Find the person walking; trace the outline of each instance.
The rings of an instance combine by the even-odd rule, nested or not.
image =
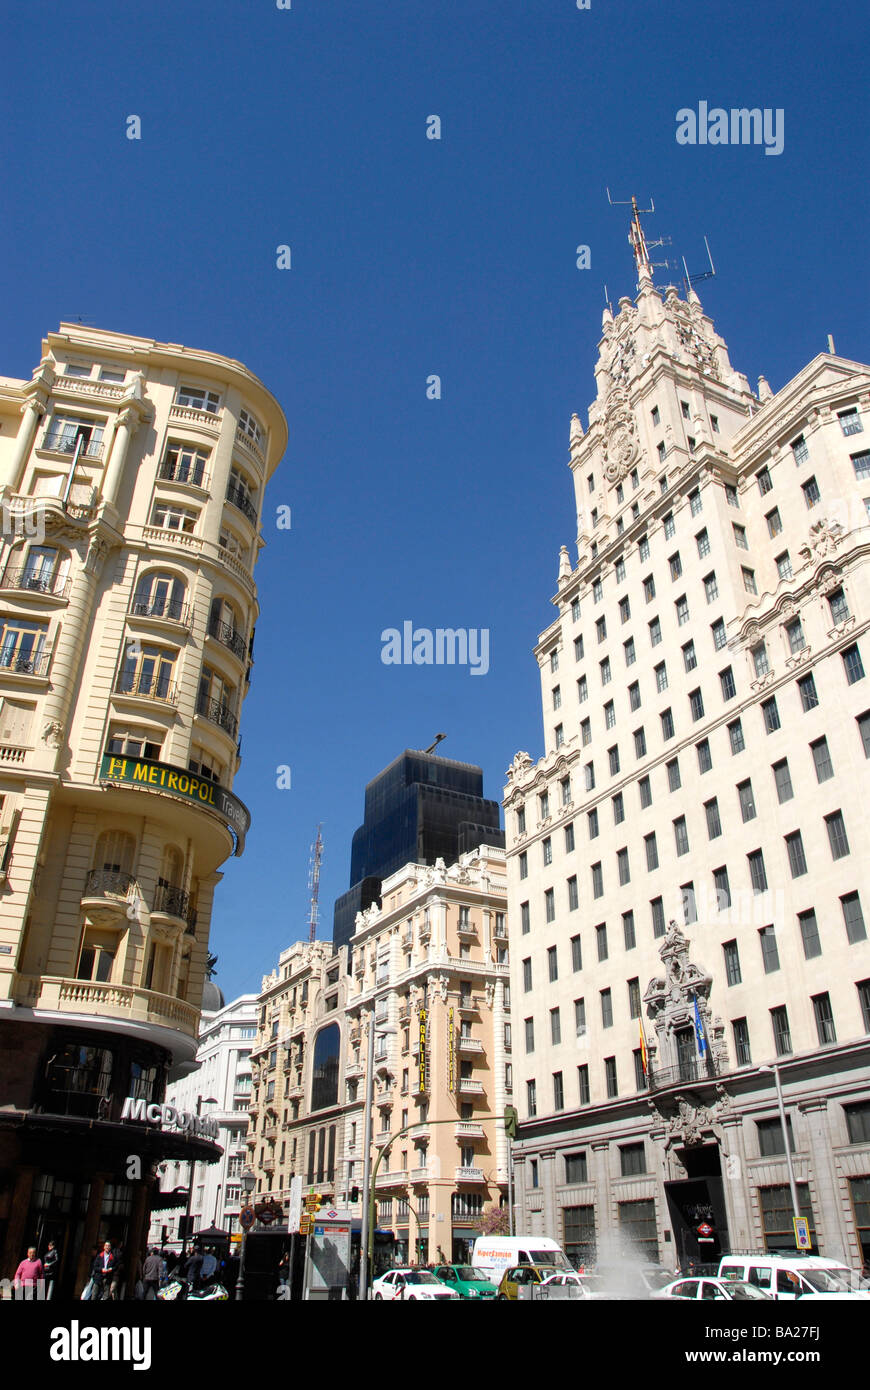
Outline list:
[[[163,1267],[163,1262],[156,1248],[153,1248],[145,1259],[143,1269],[144,1296],[146,1301],[154,1301],[157,1297],[157,1292],[160,1287]]]
[[[90,1299],[98,1301],[107,1299],[110,1294],[111,1282],[116,1260],[112,1249],[111,1242],[107,1240],[104,1243],[102,1251],[94,1259],[91,1272],[94,1286]]]
[[[60,1258],[54,1240],[49,1240],[45,1256],[43,1261],[46,1284],[46,1299],[51,1300],[53,1296]]]
[[[38,1259],[36,1247],[32,1246],[27,1249],[26,1257],[21,1260],[14,1276],[13,1287],[17,1290],[22,1290],[18,1297],[34,1299],[36,1295],[38,1282],[44,1279],[44,1267],[42,1261]]]

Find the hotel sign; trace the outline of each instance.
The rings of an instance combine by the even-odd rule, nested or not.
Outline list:
[[[454,1010],[451,1005],[448,1012],[448,1054],[447,1058],[448,1068],[448,1092],[453,1093],[456,1089],[456,1036],[454,1022]]]
[[[419,1088],[422,1092],[427,1090],[427,1063],[426,1056],[427,1034],[427,1012],[426,1008],[420,1008],[418,1013],[419,1025]]]
[[[243,852],[246,834],[250,824],[250,812],[240,800],[215,782],[195,775],[181,768],[150,760],[106,754],[101,761],[100,780],[115,785],[125,785],[161,791],[202,807],[216,814],[235,837],[234,855],[240,856]]]

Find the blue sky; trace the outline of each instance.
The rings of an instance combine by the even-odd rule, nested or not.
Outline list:
[[[841,355],[867,360],[865,75],[866,6],[735,1],[727,7],[597,0],[584,12],[571,0],[294,0],[288,12],[268,0],[153,0],[135,7],[90,0],[72,8],[35,0],[5,16],[3,110],[5,196],[0,231],[4,275],[1,374],[29,376],[44,333],[66,318],[226,353],[243,361],[273,390],[289,418],[290,446],[267,495],[254,678],[242,719],[244,760],[234,788],[254,814],[244,858],[227,862],[211,930],[226,995],[257,988],[282,947],[306,934],[308,853],[317,821],[324,821],[321,935],[330,934],[333,898],[347,887],[351,834],[362,818],[364,783],[406,746],[423,747],[446,730],[445,755],[482,764],[487,795],[501,799],[504,771],[518,747],[542,753],[535,638],[551,619],[559,545],[575,541],[568,455],[569,417],[588,408],[606,282],[612,301],[635,291],[626,208],[610,208],[605,193],[656,200],[646,231],[673,239],[661,253],[702,269],[708,235],[719,275],[699,291],[739,370],[779,388],[833,337]],[[382,665],[380,632],[408,618],[417,625],[490,629],[491,671]],[[785,151],[771,157],[759,147],[677,146],[676,111],[699,104],[784,108]],[[292,506],[292,531],[275,529],[277,505]],[[292,246],[292,270],[276,269],[277,245]],[[277,765],[292,766],[292,789],[276,790]],[[128,115],[141,116],[142,141],[125,139]],[[591,270],[575,268],[575,246],[591,246]],[[426,378],[441,376],[442,399],[426,399]],[[441,141],[425,138],[430,114],[442,118]]]

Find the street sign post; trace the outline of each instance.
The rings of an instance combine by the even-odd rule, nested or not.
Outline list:
[[[812,1248],[812,1242],[809,1229],[809,1223],[807,1218],[799,1217],[794,1217],[793,1222],[796,1245],[799,1250],[808,1250]]]

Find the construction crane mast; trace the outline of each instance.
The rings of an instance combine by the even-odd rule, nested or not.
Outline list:
[[[309,940],[313,942],[316,938],[319,909],[319,888],[323,843],[321,832],[321,824],[318,824],[316,838],[311,850],[308,884],[310,892]]]

